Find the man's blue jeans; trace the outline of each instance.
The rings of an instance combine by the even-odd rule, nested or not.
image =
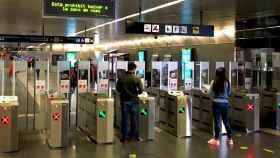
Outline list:
[[[123,138],[127,138],[128,136],[129,122],[128,122],[130,119],[130,131],[129,136],[132,138],[136,138],[136,140],[139,136],[139,134],[138,115],[139,103],[136,101],[126,101],[122,103],[121,108],[121,113],[122,117],[121,122],[121,131]]]

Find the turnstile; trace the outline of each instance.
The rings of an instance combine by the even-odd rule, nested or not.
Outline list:
[[[182,91],[168,91],[167,94],[165,104],[166,102],[165,108],[167,109],[165,109],[167,113],[167,122],[166,124],[162,124],[163,129],[172,134],[178,137],[190,137],[192,134],[192,127],[191,118],[192,114],[191,109],[192,109],[191,105],[191,101],[190,101],[188,96],[184,95]]]
[[[80,99],[79,103],[80,111],[84,111],[85,116],[82,117],[85,119],[85,124],[79,127],[88,135],[88,136],[96,142],[99,143],[113,143],[114,139],[114,99],[108,98],[106,96],[102,96],[97,94],[90,93],[86,93],[84,94],[79,94]]]
[[[159,107],[160,105],[159,110],[159,127],[164,130],[168,130],[168,108],[167,99],[166,99],[168,95],[167,91],[163,90],[160,90],[159,93]]]
[[[261,120],[260,124],[261,128],[264,128],[277,129],[277,126],[280,127],[279,124],[280,126],[277,116],[279,110],[280,102],[278,101],[280,96],[280,93],[268,91],[263,91],[261,95]]]
[[[114,123],[116,127],[120,129],[121,127],[121,105],[120,96],[118,91],[114,90],[113,92],[114,100],[114,107],[115,111],[114,114],[115,112],[114,121],[115,119]]]
[[[231,123],[232,125],[241,127],[247,131],[245,132],[255,132],[260,130],[260,98],[259,94],[241,93],[237,93],[239,94],[234,94],[232,98],[231,99],[232,108],[231,109]]]
[[[280,93],[277,93],[277,99],[276,102],[277,100],[276,106],[277,104],[276,113],[276,129],[279,130],[280,130]]]
[[[160,90],[161,89],[152,87],[147,90],[147,91],[149,95],[150,96],[155,97],[155,120],[156,124],[158,124],[160,120],[159,116],[160,110]]]
[[[49,97],[48,100],[48,118],[49,122],[48,131],[48,142],[50,147],[55,148],[61,148],[66,147],[68,146],[69,138],[68,134],[69,128],[69,100],[68,100],[61,96],[60,97],[56,96],[54,97]]]
[[[17,123],[17,116],[18,100],[17,96],[0,96],[0,116],[1,120],[0,125],[0,152],[13,152],[18,150],[19,146],[19,135]]]
[[[144,140],[154,140],[155,138],[155,129],[154,131],[155,123],[155,98],[142,95],[139,95],[139,136]]]
[[[192,106],[192,118],[194,125],[196,128],[208,131],[211,133],[214,133],[214,125],[212,107],[212,100],[210,96],[208,94],[204,93],[199,89],[193,89],[191,90]],[[221,124],[221,134],[226,134],[226,130],[221,118],[220,122]]]

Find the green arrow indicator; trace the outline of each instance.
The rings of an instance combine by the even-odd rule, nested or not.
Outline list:
[[[279,108],[280,106],[280,102],[277,102],[276,104]]]
[[[140,113],[141,115],[146,117],[147,115],[148,117],[148,110],[144,108],[140,108]]]
[[[105,119],[106,117],[106,111],[99,111],[98,113],[98,117],[102,119]]]
[[[178,110],[179,113],[181,114],[185,112],[185,107],[181,106],[180,106]]]

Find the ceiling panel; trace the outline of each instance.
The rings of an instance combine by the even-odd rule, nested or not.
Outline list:
[[[279,14],[280,0],[271,0],[267,1],[261,0],[184,0],[186,1],[171,7],[156,11],[147,15],[143,16],[144,21],[152,22],[189,23],[200,23],[200,11],[203,11],[204,23],[209,24],[221,25],[229,21],[233,21],[237,18],[242,19],[259,16]],[[42,35],[43,33],[46,35],[65,35],[89,28],[106,22],[113,19],[82,19],[72,18],[62,19],[42,18],[41,4],[41,0],[0,0],[0,33],[5,34],[35,34]],[[136,37],[132,35],[126,35],[124,32],[124,24],[122,23],[115,24],[96,30],[90,32],[86,35],[92,36],[94,32],[101,34],[101,40],[106,41]],[[116,0],[116,16],[117,18],[129,15],[138,11],[138,0]],[[142,0],[143,4],[143,10],[163,4],[173,0]]]

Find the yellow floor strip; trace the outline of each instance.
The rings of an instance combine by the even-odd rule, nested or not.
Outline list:
[[[245,146],[241,146],[240,149],[243,150],[247,150],[249,148]]]
[[[264,148],[263,150],[267,152],[271,153],[273,153],[271,154],[276,153],[272,150]]]

